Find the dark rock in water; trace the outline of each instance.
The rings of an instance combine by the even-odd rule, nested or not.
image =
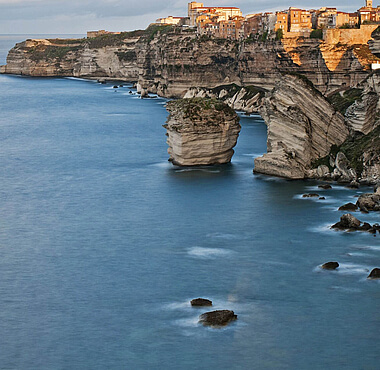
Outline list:
[[[358,230],[360,226],[361,222],[356,218],[350,214],[345,214],[341,216],[340,221],[332,226],[331,228],[335,229],[344,230]]]
[[[319,197],[319,200],[325,200],[327,198],[323,197]]]
[[[209,299],[198,298],[196,299],[194,299],[190,302],[192,306],[212,306],[212,301],[208,300]]]
[[[368,277],[366,278],[371,279],[380,279],[380,268],[374,268],[370,273]]]
[[[106,80],[104,79],[98,79],[97,82],[101,84],[106,84]]]
[[[124,85],[119,85],[120,88],[124,87]]]
[[[369,224],[370,223],[364,222],[362,226],[361,225],[360,230],[364,231],[368,231],[374,228]]]
[[[326,262],[328,263],[324,263],[321,267],[323,269],[330,270],[334,270],[338,268],[339,267],[339,263],[337,262]]]
[[[115,89],[117,89],[119,87],[115,85],[115,86],[112,87]]]
[[[360,195],[356,203],[360,210],[365,212],[372,211],[380,211],[380,194],[373,193],[366,193],[368,194],[364,194]]]
[[[310,198],[319,197],[319,194],[313,193],[309,194],[303,194],[302,198],[303,197],[304,198]]]
[[[357,210],[359,208],[356,205],[350,202],[351,203],[348,203],[338,208],[340,209],[337,210],[342,211],[351,211],[353,212]]]
[[[129,94],[133,94],[133,92],[131,91],[129,91]]]
[[[357,181],[353,181],[348,185],[348,187],[353,189],[357,189],[361,186],[360,185]]]
[[[228,324],[230,322],[237,319],[237,315],[234,314],[234,311],[226,310],[216,310],[218,311],[207,312],[199,316],[199,323],[200,321],[203,325],[216,326],[224,326]]]
[[[328,190],[326,189],[332,189],[332,186],[328,184],[322,184],[324,185],[319,185],[318,188],[324,189]]]

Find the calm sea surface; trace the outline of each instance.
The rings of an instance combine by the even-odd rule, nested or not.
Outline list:
[[[241,118],[242,130],[231,165],[182,169],[168,163],[164,125],[167,115],[163,99],[142,100],[129,93],[129,86],[113,91],[113,84],[103,85],[88,81],[58,78],[44,79],[0,75],[0,369],[378,369],[380,362],[378,336],[380,325],[380,282],[366,280],[369,270],[380,265],[380,238],[364,233],[345,233],[330,231],[328,227],[339,219],[338,207],[370,189],[350,190],[337,185],[331,190],[320,190],[315,182],[293,182],[252,174],[253,158],[266,151],[266,127],[259,117]],[[198,316],[207,310],[190,308],[189,300],[198,297],[213,299],[215,309],[232,309],[239,316],[236,322],[222,329],[205,328],[197,323]],[[326,261],[340,261],[341,267],[335,272],[322,271],[318,266]],[[303,193],[318,191],[326,200],[301,199]],[[359,219],[373,223],[380,220],[378,214],[357,214]],[[3,36],[0,49],[5,50],[10,41]]]

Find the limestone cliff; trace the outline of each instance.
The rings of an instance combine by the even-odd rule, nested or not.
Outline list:
[[[117,35],[106,35],[91,39],[44,39],[28,40],[17,44],[9,53],[7,57],[7,65],[2,68],[2,73],[17,74],[32,76],[67,76],[89,78],[95,78],[104,77],[116,79],[131,80],[137,80],[139,73],[135,48],[141,36],[139,32],[128,32]]]
[[[9,53],[6,66],[0,72],[38,76],[68,76],[97,78],[101,77],[139,82],[139,86],[142,91],[153,92],[166,97],[183,97],[191,87],[211,89],[223,85],[235,84],[239,86],[249,86],[269,90],[273,88],[276,80],[282,73],[291,72],[305,75],[324,95],[344,86],[353,86],[367,77],[369,73],[368,66],[374,56],[365,44],[357,45],[348,40],[344,42],[326,42],[314,39],[300,38],[288,38],[281,41],[267,40],[266,42],[250,39],[239,41],[201,37],[193,31],[170,26],[153,26],[144,31],[124,32],[119,35],[103,35],[95,38],[75,40],[28,40],[15,46]]]
[[[167,142],[169,146],[170,161],[174,164],[184,166],[204,165],[228,163],[230,162],[234,152],[233,148],[236,144],[240,130],[239,118],[234,110],[219,101],[212,99],[195,98],[193,99],[183,99],[172,101],[167,104],[167,109],[170,113],[167,122],[164,126],[167,130]]]
[[[344,120],[343,115],[336,111],[322,94],[312,86],[310,82],[298,76],[290,75],[285,75],[276,81],[276,86],[265,98],[260,112],[268,127],[267,152],[264,156],[255,159],[255,172],[285,177],[295,179],[301,179],[307,177],[307,171],[314,160],[326,156],[330,151],[332,145],[341,145],[349,135],[349,130]]]

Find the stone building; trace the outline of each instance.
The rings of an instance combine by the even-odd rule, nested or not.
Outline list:
[[[283,32],[287,32],[288,30],[288,13],[286,12],[277,12],[276,15],[276,21],[274,29],[274,31],[277,31],[279,29],[283,30]]]
[[[208,17],[212,18],[216,16],[218,17],[219,21],[227,21],[235,17],[241,17],[242,13],[240,9],[236,7],[204,7],[204,4],[193,1],[188,4],[188,16],[190,19],[190,26],[197,26],[198,21],[197,20],[199,16],[204,15],[208,16]]]
[[[289,7],[289,32],[298,32],[307,30],[311,30],[312,28],[311,14],[310,11],[305,10],[291,7],[290,9]]]

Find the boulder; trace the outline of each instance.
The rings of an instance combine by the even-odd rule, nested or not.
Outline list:
[[[372,211],[380,211],[380,194],[372,193],[367,193],[359,196],[359,197],[356,204],[360,209],[361,210],[365,212]]]
[[[327,198],[323,197],[319,197],[319,200],[325,200]]]
[[[354,189],[358,189],[360,186],[359,182],[355,181],[351,181],[351,182],[348,186],[349,188]]]
[[[328,262],[324,263],[321,267],[323,269],[330,270],[334,270],[338,268],[339,267],[339,263],[337,262]]]
[[[199,298],[191,300],[191,306],[195,306],[199,307],[206,306],[212,306],[212,301],[207,299],[202,298]]]
[[[380,279],[380,268],[374,268],[370,273],[368,277],[366,278],[371,279]]]
[[[336,156],[335,162],[335,166],[341,175],[338,180],[341,182],[351,182],[356,180],[357,176],[355,171],[351,167],[350,169],[350,164],[346,156],[342,152],[338,152]]]
[[[358,208],[358,206],[350,202],[346,204],[338,208],[340,209],[337,210],[342,211],[348,211],[353,212],[357,210]]]
[[[344,230],[358,230],[360,226],[361,222],[356,218],[350,214],[345,214],[341,216],[340,221],[332,226],[333,229]]]
[[[330,173],[329,167],[325,165],[319,165],[316,172],[318,178],[323,178],[329,175]]]
[[[203,325],[212,326],[224,326],[228,324],[228,323],[237,319],[237,315],[235,315],[234,311],[228,310],[216,310],[218,311],[207,312],[199,316],[199,323],[200,321]]]
[[[332,189],[332,186],[329,184],[322,184],[324,185],[319,185],[318,188],[325,189],[325,190],[330,189]]]
[[[364,222],[362,226],[361,225],[360,230],[364,231],[368,231],[373,230],[373,228],[369,223],[365,222]]]

